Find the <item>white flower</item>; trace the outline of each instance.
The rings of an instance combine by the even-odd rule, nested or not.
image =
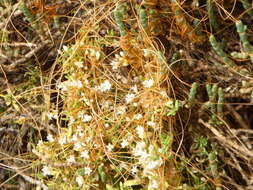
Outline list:
[[[131,89],[134,93],[138,93],[138,89],[136,83],[135,85],[131,87]]]
[[[86,150],[85,150],[81,152],[81,157],[85,159],[89,159],[90,157],[89,156],[89,152]]]
[[[100,145],[96,143],[93,144],[93,145],[96,149],[100,147]]]
[[[133,166],[131,170],[131,174],[134,175],[136,175],[138,171],[138,170],[137,166]]]
[[[125,113],[126,111],[126,106],[120,106],[116,108],[116,113],[117,115],[121,115]]]
[[[45,176],[52,175],[52,168],[49,166],[44,166],[42,169],[43,175]]]
[[[67,137],[65,136],[60,136],[59,140],[58,140],[60,145],[63,145],[67,143]]]
[[[78,118],[82,119],[83,122],[88,122],[92,120],[92,116],[87,114],[84,114],[83,111],[79,111],[77,115]]]
[[[77,178],[76,176],[76,181],[79,187],[82,187],[84,183],[83,177],[82,176],[78,176]]]
[[[155,127],[156,125],[156,123],[151,121],[149,121],[148,120],[147,125],[151,127]]]
[[[78,142],[77,141],[74,145],[73,149],[76,151],[80,151],[80,150],[82,147],[82,143]]]
[[[141,141],[137,142],[135,149],[138,150],[144,150],[146,146],[145,142]]]
[[[63,91],[66,91],[70,88],[68,87],[72,87],[81,88],[83,86],[82,83],[82,81],[78,80],[68,81],[70,80],[62,82],[56,86]]]
[[[98,51],[96,51],[95,56],[97,61],[100,59],[101,55],[102,54]]]
[[[84,115],[83,116],[82,122],[83,121],[84,122],[88,122],[92,120],[92,116],[86,114]]]
[[[110,126],[110,124],[109,123],[105,123],[104,127],[105,125],[105,128],[109,128]]]
[[[144,55],[143,53],[144,57],[147,57],[151,55],[150,50],[146,49],[143,49]]]
[[[138,136],[142,139],[144,138],[144,127],[139,125],[139,126],[136,127],[136,132]]]
[[[104,101],[102,105],[101,104],[102,109],[109,109],[112,104],[112,102],[110,101]]]
[[[84,84],[88,86],[89,85],[89,81],[90,80],[86,79],[84,80]]]
[[[161,97],[167,97],[167,95],[166,91],[162,91],[159,93],[163,96]]]
[[[143,115],[139,113],[134,115],[134,119],[139,120],[143,117]]]
[[[68,163],[75,163],[76,161],[74,156],[72,155],[70,156],[69,157],[67,160]]]
[[[48,134],[47,136],[47,140],[50,142],[53,142],[55,140],[52,134]]]
[[[146,145],[145,142],[141,141],[142,142],[137,142],[136,146],[133,151],[133,155],[136,156],[141,157],[141,159],[139,160],[144,161],[149,157],[149,155],[145,149]]]
[[[121,51],[119,52],[120,56],[123,56],[121,57],[125,56],[125,53],[123,51]]]
[[[112,86],[110,82],[107,80],[105,80],[102,84],[101,83],[99,87],[97,87],[99,91],[100,90],[101,92],[105,92],[110,90]]]
[[[118,59],[120,58],[120,55],[119,54],[115,54],[115,58]]]
[[[78,132],[82,132],[83,131],[83,127],[79,125],[78,124],[76,132],[77,131]]]
[[[66,82],[62,82],[58,83],[57,88],[63,91],[67,91],[68,90],[68,86],[69,82],[68,84],[69,81],[64,81]]]
[[[106,146],[107,150],[107,151],[111,152],[113,150],[114,146],[110,143]]]
[[[78,137],[77,134],[73,134],[72,138],[71,139],[72,142],[74,142],[78,141]]]
[[[146,80],[141,83],[145,86],[143,87],[150,88],[154,85],[154,80],[152,79],[148,79],[150,80]]]
[[[91,168],[87,166],[87,167],[84,168],[85,172],[84,171],[85,175],[90,175],[92,173],[92,169]]]
[[[110,64],[111,65],[113,70],[117,70],[119,68],[120,64],[118,61],[113,60]]]
[[[158,159],[160,160],[154,160],[156,161],[152,160],[145,164],[145,170],[152,170],[156,169],[161,166],[163,162],[162,163],[162,159]]]
[[[66,53],[67,52],[69,48],[65,45],[63,45],[63,49]]]
[[[128,104],[133,101],[134,97],[135,99],[135,94],[127,94],[125,98],[126,103]]]
[[[123,141],[121,143],[121,147],[124,148],[129,145],[129,143],[127,139],[123,139]]]
[[[71,82],[70,85],[70,86],[80,88],[82,88],[83,85],[81,81],[79,80],[75,80]]]

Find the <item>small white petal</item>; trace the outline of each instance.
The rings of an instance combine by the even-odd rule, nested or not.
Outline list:
[[[81,157],[85,159],[89,159],[90,157],[89,156],[89,152],[87,150],[83,150],[85,151],[81,152]]]
[[[129,143],[127,139],[123,139],[123,141],[121,143],[121,147],[124,148],[129,145]]]
[[[99,51],[96,51],[96,60],[98,61],[100,59],[101,55]]]
[[[42,169],[43,175],[45,176],[52,175],[52,168],[49,166],[44,166]]]
[[[106,80],[101,84],[99,84],[101,85],[97,87],[99,91],[100,90],[101,92],[105,92],[110,90],[112,86],[110,82],[107,80]]]
[[[150,88],[154,85],[154,80],[152,79],[148,79],[150,80],[146,80],[141,83],[145,86],[143,87]]]
[[[135,94],[127,94],[125,98],[126,103],[128,104],[133,101],[134,97],[135,99]]]
[[[82,187],[84,183],[83,177],[82,176],[78,176],[77,178],[76,176],[76,181],[79,187]]]
[[[134,119],[139,120],[143,117],[143,115],[139,113],[134,115]]]
[[[134,175],[136,175],[138,171],[138,170],[137,166],[133,166],[131,170],[131,174]]]
[[[111,152],[113,150],[114,146],[110,143],[106,146],[107,150],[107,151]]]
[[[92,116],[86,114],[84,115],[83,116],[82,122],[83,121],[84,122],[88,122],[92,120]]]
[[[69,156],[69,158],[67,160],[68,163],[75,163],[76,161],[74,156],[72,155],[73,156]]]
[[[144,138],[144,127],[142,126],[137,126],[136,131],[137,135],[142,139]]]
[[[151,127],[155,127],[156,125],[156,123],[151,121],[149,121],[148,120],[147,125]]]
[[[88,176],[92,173],[92,169],[90,167],[86,167],[84,168],[85,170],[85,175],[89,175]]]
[[[47,136],[47,140],[50,142],[54,142],[55,139],[54,138],[52,134],[48,134]]]

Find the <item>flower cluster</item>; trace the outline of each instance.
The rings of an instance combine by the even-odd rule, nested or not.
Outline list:
[[[115,54],[115,58],[114,59],[110,64],[111,65],[113,70],[116,70],[120,68],[121,67],[128,66],[129,64],[126,58],[126,56],[124,52],[122,51],[120,52],[118,53],[120,54]]]
[[[87,38],[84,42],[80,42],[64,50],[68,55],[63,54],[62,64],[64,75],[64,80],[58,81],[59,94],[64,102],[62,112],[50,112],[47,118],[61,120],[64,126],[60,127],[57,134],[48,134],[47,138],[40,142],[33,151],[40,159],[42,164],[42,179],[53,188],[65,189],[70,186],[74,189],[100,189],[104,187],[108,187],[116,181],[123,185],[132,177],[147,190],[164,189],[163,181],[159,181],[162,169],[165,162],[158,150],[161,143],[157,142],[158,136],[170,119],[166,114],[166,104],[170,99],[166,91],[164,80],[168,73],[167,69],[161,72],[163,62],[152,56],[151,52],[157,51],[147,42],[137,43],[140,49],[145,49],[144,55],[132,60],[130,65],[127,61],[129,57],[134,58],[133,54],[129,55],[124,46],[118,54],[108,55],[100,50],[102,46],[101,41]],[[134,64],[133,60],[140,61]]]

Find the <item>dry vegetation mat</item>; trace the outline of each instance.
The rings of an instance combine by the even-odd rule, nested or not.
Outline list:
[[[0,0],[1,49],[0,54],[0,189],[85,190],[206,190],[252,190],[253,184],[253,145],[252,141],[253,135],[253,71],[253,4],[247,0],[124,0],[95,0],[79,1],[73,0],[59,1],[36,0],[32,1]]]

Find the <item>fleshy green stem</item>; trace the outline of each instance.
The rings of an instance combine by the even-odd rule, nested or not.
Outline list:
[[[199,85],[197,85],[199,84],[195,82],[191,85],[193,86],[191,87],[188,99],[189,105],[190,107],[194,105],[196,99],[197,89]]]
[[[213,48],[217,54],[221,57],[222,57],[224,63],[228,65],[229,66],[235,66],[235,64],[233,60],[228,57],[228,56],[223,50],[220,44],[219,44],[214,36],[215,35],[211,35],[209,38],[209,40]]]
[[[246,35],[247,26],[242,23],[243,22],[239,20],[239,21],[236,22],[237,33],[239,34],[241,42],[242,42],[243,50],[247,53],[250,58],[252,63],[253,63],[253,47],[249,42],[247,34]]]

